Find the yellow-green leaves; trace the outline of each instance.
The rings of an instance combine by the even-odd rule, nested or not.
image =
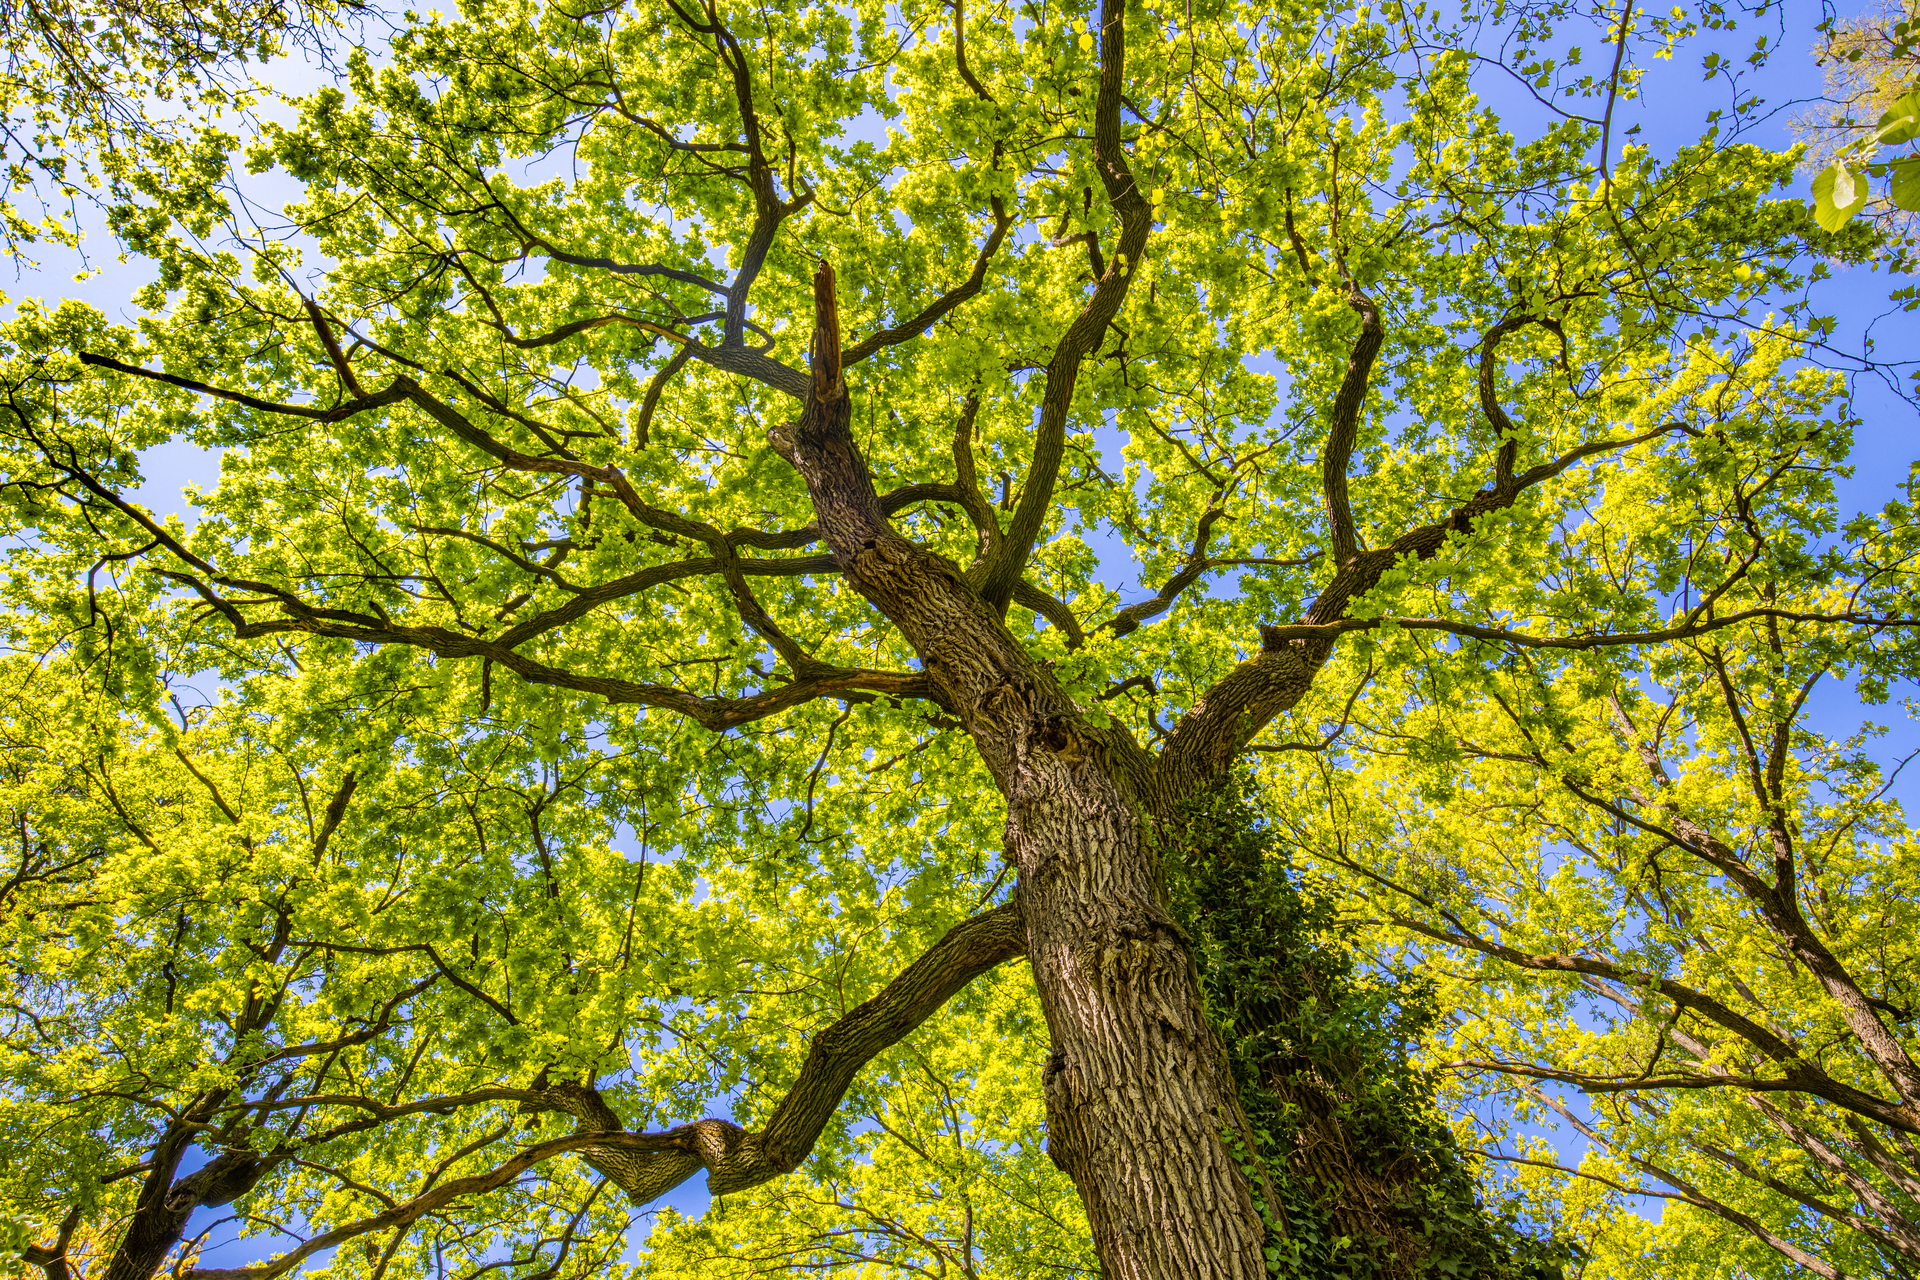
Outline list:
[[[1843,162],[1836,162],[1814,179],[1815,219],[1827,230],[1837,232],[1867,204],[1869,192],[1865,175],[1857,173]]]
[[[59,1114],[62,1140],[96,1144],[68,1179],[0,1169],[1,1208],[41,1228],[58,1193],[128,1204],[133,1180],[96,1186],[103,1170],[137,1162],[197,1090],[230,1089],[236,1114],[298,1148],[249,1198],[253,1217],[326,1227],[484,1165],[533,1119],[491,1097],[362,1129],[343,1098],[427,1099],[593,1078],[632,1129],[722,1112],[763,1120],[805,1060],[811,1036],[882,985],[954,921],[1009,892],[1007,806],[958,720],[968,709],[935,704],[923,654],[840,575],[806,484],[770,445],[814,340],[814,273],[833,263],[855,440],[900,534],[966,569],[1035,487],[1033,423],[1091,290],[1127,271],[1132,291],[1073,374],[1058,485],[1005,626],[1088,721],[1159,749],[1223,676],[1328,597],[1340,568],[1324,473],[1361,322],[1375,308],[1383,343],[1351,424],[1347,501],[1357,551],[1432,531],[1346,605],[1312,691],[1255,742],[1305,843],[1409,889],[1399,907],[1439,929],[1447,911],[1548,954],[1602,937],[1636,972],[1687,973],[1678,924],[1620,931],[1651,857],[1566,789],[1593,780],[1611,801],[1629,794],[1610,707],[1666,680],[1697,701],[1707,627],[1740,608],[1842,608],[1836,508],[1850,441],[1844,379],[1815,368],[1821,272],[1872,251],[1858,225],[1836,241],[1776,194],[1796,157],[1714,135],[1608,153],[1606,174],[1590,125],[1479,93],[1494,45],[1411,18],[1340,6],[1203,4],[1137,9],[1128,28],[1120,146],[1157,223],[1143,250],[1117,259],[1118,219],[1094,148],[1101,43],[1076,10],[914,3],[474,4],[400,21],[380,51],[244,141],[249,199],[278,202],[270,226],[222,225],[186,195],[228,180],[229,141],[210,137],[142,165],[125,233],[158,282],[133,300],[134,314],[23,304],[6,336],[0,528],[14,540],[3,590],[34,699],[4,702],[12,808],[76,859],[73,883],[0,923],[37,997],[93,1022],[67,1022],[8,1061],[0,1117]],[[792,1178],[661,1231],[646,1265],[661,1276],[828,1264],[836,1243],[869,1233],[875,1268],[1033,1273],[1083,1265],[1083,1227],[1036,1134],[1045,1037],[1028,985],[1013,973],[974,989],[862,1074],[846,1113]],[[628,1226],[577,1160],[395,1239],[387,1277],[466,1274],[510,1257],[537,1276],[565,1238],[612,1273]],[[1578,993],[1481,958],[1442,988],[1463,1012],[1461,1052],[1541,1051],[1559,1065],[1622,1061],[1651,1042],[1641,1022],[1605,1034],[1559,1016]],[[1726,718],[1702,717],[1675,789],[1699,811],[1742,830],[1764,816],[1730,790]],[[149,520],[129,497],[157,445],[222,449],[189,519]],[[1819,225],[1837,231],[1889,175],[1896,203],[1920,186],[1912,159],[1884,174],[1852,159],[1823,176]],[[284,1095],[256,1052],[370,1032],[333,1056],[300,1054]],[[1874,610],[1910,609],[1903,569],[1861,587]],[[284,991],[245,1047],[232,1031],[252,992]],[[1881,566],[1902,566],[1913,536],[1874,524]],[[1732,933],[1712,885],[1672,893]],[[1771,709],[1777,691],[1762,659],[1735,686]],[[328,1266],[341,1280],[370,1280],[374,1263],[344,1248]],[[207,670],[208,697],[174,706],[170,682]],[[1699,623],[1685,645],[1623,641]]]
[[[1920,210],[1920,156],[1905,156],[1888,163],[1875,162],[1856,169],[1844,155],[1816,176],[1812,187],[1815,220],[1829,232],[1837,232],[1866,207],[1870,197],[1869,176],[1890,175],[1890,198],[1899,209]],[[1875,129],[1855,150],[1870,151],[1874,145],[1892,146],[1908,142],[1920,136],[1920,87],[1902,94],[1882,115]]]
[[[1879,119],[1874,139],[1882,145],[1896,145],[1920,136],[1920,87],[1901,95]]]
[[[1891,164],[1890,195],[1895,205],[1901,209],[1913,211],[1920,210],[1920,156],[1908,156],[1895,161]]]

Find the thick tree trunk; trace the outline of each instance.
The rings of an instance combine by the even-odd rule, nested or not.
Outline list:
[[[1044,1073],[1051,1153],[1082,1194],[1103,1268],[1112,1280],[1254,1280],[1264,1274],[1262,1225],[1229,1143],[1251,1147],[1229,1068],[1204,1015],[1189,955],[1162,903],[1153,853],[1147,844],[1140,793],[1150,765],[1124,730],[1093,728],[954,565],[895,534],[881,512],[870,475],[848,430],[849,399],[841,377],[831,271],[823,267],[817,286],[813,386],[800,421],[775,430],[771,441],[809,485],[821,529],[846,579],[900,628],[918,652],[937,697],[966,725],[1009,803],[1006,850],[1017,869],[1031,960],[1053,1044]]]
[[[1032,964],[1053,1047],[1044,1074],[1051,1155],[1074,1180],[1086,1207],[1100,1258],[1111,1277],[1256,1277],[1264,1275],[1262,1226],[1228,1140],[1251,1150],[1234,1083],[1202,1008],[1186,947],[1159,900],[1155,870],[1132,804],[1095,764],[1031,752],[1014,774],[1007,833],[1008,851],[1018,868]]]

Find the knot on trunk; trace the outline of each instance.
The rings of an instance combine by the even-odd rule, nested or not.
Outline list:
[[[854,557],[855,574],[871,575],[905,564],[914,557],[914,549],[902,539],[883,535],[866,539],[861,549]]]
[[[986,721],[1005,730],[1030,718],[1033,687],[1027,682],[1006,681],[990,688],[975,702],[974,718]]]
[[[1034,745],[1054,755],[1069,765],[1077,765],[1085,762],[1088,755],[1087,744],[1067,718],[1055,715],[1041,722],[1034,733],[1032,740]]]
[[[767,440],[777,455],[791,464],[795,462],[795,433],[799,424],[793,421],[787,421],[776,425],[768,431]]]

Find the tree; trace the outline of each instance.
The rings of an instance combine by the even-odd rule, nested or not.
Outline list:
[[[378,1167],[476,1170],[404,1197],[360,1177],[304,1207],[304,1246],[228,1276],[270,1280],[321,1249],[376,1235],[375,1270],[427,1212],[512,1234],[466,1198],[534,1176],[588,1219],[573,1153],[642,1203],[703,1169],[716,1196],[756,1187],[805,1163],[860,1069],[998,966],[1024,955],[1045,1027],[1046,1153],[1074,1185],[1102,1268],[1114,1277],[1417,1272],[1427,1264],[1513,1275],[1540,1263],[1493,1215],[1423,1198],[1464,1184],[1460,1158],[1418,1105],[1367,1091],[1403,1080],[1288,1039],[1324,991],[1364,1046],[1391,1046],[1414,1002],[1335,964],[1239,965],[1262,929],[1314,926],[1231,793],[1269,726],[1344,705],[1370,669],[1431,642],[1463,681],[1517,654],[1630,653],[1774,616],[1878,626],[1900,610],[1876,601],[1717,605],[1808,554],[1781,491],[1747,477],[1841,466],[1847,425],[1822,418],[1840,385],[1802,371],[1811,316],[1751,317],[1748,301],[1872,252],[1870,230],[1826,234],[1779,187],[1794,161],[1717,131],[1665,161],[1614,133],[1638,82],[1631,51],[1683,38],[1690,22],[1601,20],[1609,73],[1539,56],[1564,13],[1530,9],[1483,47],[1424,10],[1242,8],[684,7],[653,10],[481,7],[415,24],[247,151],[305,184],[277,233],[235,221],[225,249],[147,223],[132,239],[160,268],[136,330],[76,306],[30,310],[10,329],[8,517],[35,539],[37,609],[91,636],[111,613],[87,584],[115,565],[172,594],[225,674],[293,726],[300,688],[365,710],[351,746],[420,771],[501,737],[540,784],[502,812],[526,850],[480,921],[450,902],[466,955],[397,942],[271,941],[302,884],[260,890],[246,997],[277,1016],[323,954],[386,946],[346,1018],[373,1029],[423,1000],[455,1002],[479,1030],[378,1097],[335,1088],[329,1059],[273,1076],[243,1002],[219,1082],[184,1076],[153,1094],[110,1276],[145,1280],[194,1204],[258,1195],[344,1126],[410,1116]],[[636,800],[564,807],[581,859],[622,822],[688,867],[669,888],[689,917],[722,864],[748,881],[805,990],[836,962],[835,935],[886,927],[801,1059],[784,1030],[735,1040],[711,1098],[751,1076],[732,1117],[640,1130],[674,1090],[626,1055],[643,1022],[610,939],[578,922],[642,892],[598,872],[557,891],[544,814],[582,788],[558,761],[604,751],[629,763]],[[134,451],[173,437],[228,451],[191,530],[127,500]],[[1473,94],[1476,58],[1506,63],[1567,108],[1518,134]],[[573,1117],[578,1131],[491,1156],[469,1146],[505,1105]],[[1096,533],[1124,539],[1157,589],[1134,604],[1095,582]],[[1634,512],[1619,561],[1583,544],[1581,512],[1605,500]],[[1378,1178],[1364,1203],[1315,1168],[1317,1134]],[[397,716],[418,703],[447,719],[431,752]],[[661,971],[644,994],[665,1009],[690,989]],[[912,923],[881,910],[883,881],[901,880]],[[80,1173],[70,1196],[89,1207],[113,1169]],[[280,786],[341,795],[342,771]],[[1709,496],[1741,520],[1696,522]],[[219,1154],[183,1174],[189,1140]],[[513,1266],[560,1266],[531,1244]],[[1200,586],[1239,569],[1237,596]]]

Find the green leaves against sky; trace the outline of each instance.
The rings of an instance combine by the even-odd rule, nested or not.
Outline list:
[[[825,554],[806,485],[767,442],[805,387],[819,263],[835,269],[856,439],[898,529],[964,568],[1008,535],[1049,388],[1071,386],[1061,474],[1006,623],[1094,721],[1112,720],[1151,752],[1273,628],[1299,625],[1334,577],[1322,456],[1367,302],[1385,338],[1357,423],[1349,489],[1360,550],[1451,520],[1432,554],[1404,555],[1352,602],[1311,692],[1248,751],[1272,828],[1340,908],[1363,959],[1429,983],[1442,1015],[1419,1047],[1461,1145],[1535,1163],[1481,1162],[1486,1197],[1580,1248],[1587,1276],[1694,1275],[1903,1274],[1917,1248],[1911,1134],[1823,1093],[1695,1084],[1799,1070],[1687,1006],[1691,991],[1765,1026],[1838,1093],[1897,1094],[1855,1004],[1911,1052],[1913,839],[1873,729],[1823,720],[1808,681],[1848,686],[1886,720],[1911,679],[1913,496],[1890,474],[1851,508],[1863,378],[1911,378],[1911,323],[1862,361],[1835,355],[1823,286],[1890,295],[1883,229],[1849,221],[1878,181],[1914,209],[1911,157],[1805,175],[1757,123],[1751,77],[1722,121],[1647,144],[1620,126],[1657,64],[1779,19],[1713,5],[1619,23],[1617,7],[1140,3],[1127,7],[1121,144],[1154,226],[1137,261],[1113,257],[1119,223],[1092,143],[1101,47],[1095,14],[1061,5],[769,3],[703,8],[668,1],[601,8],[497,3],[400,16],[362,48],[336,34],[340,76],[269,111],[127,150],[106,195],[113,235],[152,281],[118,306],[22,299],[0,338],[8,649],[0,710],[1,958],[0,1213],[24,1250],[63,1240],[77,1275],[104,1273],[157,1150],[253,1152],[269,1166],[221,1207],[245,1241],[200,1267],[246,1266],[573,1133],[573,1118],[528,1098],[560,1081],[593,1084],[633,1132],[719,1115],[751,1129],[781,1101],[817,1033],[863,1003],[957,923],[1009,898],[1004,801],[956,717],[927,698],[914,651]],[[405,1224],[353,1236],[309,1267],[334,1276],[890,1274],[1094,1275],[1074,1185],[1045,1155],[1040,1085],[1049,1040],[1027,967],[987,974],[866,1068],[798,1173],[652,1220],[571,1153]],[[1755,895],[1683,827],[1777,890],[1787,838],[1800,911],[1861,999],[1813,976]],[[219,453],[187,516],[133,501],[146,452],[171,441]],[[1124,303],[1077,371],[1048,367],[1094,287],[1130,275]],[[1911,93],[1892,108],[1873,146],[1909,143]],[[1510,503],[1470,519],[1453,514],[1518,475]]]

